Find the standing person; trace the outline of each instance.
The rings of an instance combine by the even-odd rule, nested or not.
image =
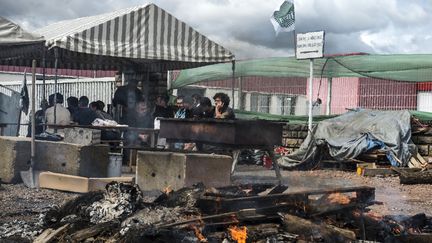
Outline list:
[[[56,105],[49,108],[45,111],[45,119],[47,123],[48,124],[69,125],[72,121],[70,112],[65,108],[63,106],[64,99],[62,94],[58,93],[56,94],[52,94],[49,96],[49,100],[54,102],[55,96],[56,98]],[[46,131],[50,133],[51,133],[55,132],[53,128],[47,128]],[[58,129],[58,132],[61,133],[63,132],[63,129]],[[54,119],[54,108],[56,115]]]
[[[138,87],[138,83],[139,81],[135,79],[132,79],[127,82],[127,85],[119,87],[115,92],[114,97],[112,103],[115,108],[121,107],[121,111],[122,115],[120,118],[120,122],[125,124],[130,125],[130,122],[128,118],[128,114],[135,112],[135,106],[139,100],[143,99],[143,93]]]
[[[97,118],[96,112],[92,110],[88,107],[89,105],[89,100],[87,96],[81,96],[79,99],[79,108],[75,113],[73,119],[73,121],[79,124],[80,125],[91,125],[93,121]]]
[[[41,109],[35,112],[35,135],[38,135],[44,132],[45,120],[45,114],[48,107],[48,101],[45,99],[44,98],[41,102],[41,106],[40,104]],[[27,137],[31,137],[31,126],[32,128],[31,122],[28,127],[28,132]]]
[[[221,119],[235,119],[235,115],[232,109],[229,107],[230,99],[228,95],[224,93],[216,93],[213,98],[215,102],[215,111],[214,118]]]
[[[143,99],[140,99],[135,106],[135,112],[129,114],[130,124],[130,128],[153,128],[153,120],[151,112],[147,102]],[[133,129],[129,129],[125,134],[126,141],[124,142],[128,146],[140,146],[144,145],[149,144],[149,134],[143,133]],[[126,148],[124,155],[125,161],[129,160],[130,156],[131,156],[130,151]]]

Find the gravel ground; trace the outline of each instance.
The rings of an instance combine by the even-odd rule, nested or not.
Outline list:
[[[432,185],[399,185],[399,177],[363,177],[359,176],[354,172],[348,172],[332,170],[317,170],[313,171],[292,171],[294,172],[283,171],[283,183],[289,186],[288,191],[295,191],[299,190],[349,186],[371,186],[376,188],[376,200],[382,202],[382,205],[376,205],[369,207],[374,211],[384,215],[414,215],[418,213],[425,213],[429,216],[432,216]],[[70,200],[78,196],[79,194],[43,189],[28,189],[22,184],[12,185],[6,184],[0,185],[0,224],[16,220],[20,220],[28,222],[33,222],[37,220],[40,213],[47,211],[51,207],[61,205]],[[239,171],[234,177],[234,181],[238,183],[247,183],[254,182],[275,181],[274,172],[253,166],[239,166]]]
[[[0,184],[0,224],[10,222],[14,220],[18,220],[28,222],[33,222],[37,220],[40,213],[42,213],[54,206],[59,206],[72,199],[78,196],[78,194],[45,189],[29,189],[23,184],[18,184],[14,185],[10,184]]]

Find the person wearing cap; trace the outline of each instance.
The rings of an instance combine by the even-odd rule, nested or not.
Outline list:
[[[52,101],[56,100],[56,101],[55,105],[45,110],[45,119],[48,125],[49,124],[64,125],[68,125],[72,122],[70,111],[63,106],[64,99],[62,94],[58,93],[56,94],[52,94],[49,96],[49,100]],[[52,133],[54,132],[54,129],[48,127],[46,130],[47,132]],[[64,131],[62,129],[58,129],[58,132],[61,133]],[[55,118],[54,116],[54,109],[55,111]]]

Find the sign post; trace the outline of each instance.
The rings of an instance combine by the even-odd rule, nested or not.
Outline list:
[[[298,33],[296,37],[296,58],[300,60],[303,59],[310,59],[310,67],[309,90],[309,95],[308,128],[310,134],[312,130],[313,112],[312,114],[313,106],[313,66],[314,58],[322,58],[324,51],[324,31],[317,31],[319,32]]]

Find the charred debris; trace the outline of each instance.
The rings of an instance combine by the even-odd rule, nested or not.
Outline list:
[[[292,192],[285,192],[287,187],[282,185],[260,184],[239,185],[220,188],[206,188],[201,184],[175,191],[167,190],[155,198],[144,197],[138,186],[113,182],[108,184],[104,192],[95,192],[84,194],[60,207],[51,209],[40,217],[38,222],[30,225],[22,222],[14,222],[0,226],[1,242],[159,242],[342,242],[370,241],[385,242],[407,242],[423,240],[430,242],[432,230],[432,221],[422,213],[411,217],[393,217],[378,215],[371,212],[367,207],[375,203],[375,189],[371,187],[336,188],[323,190],[311,190]]]

